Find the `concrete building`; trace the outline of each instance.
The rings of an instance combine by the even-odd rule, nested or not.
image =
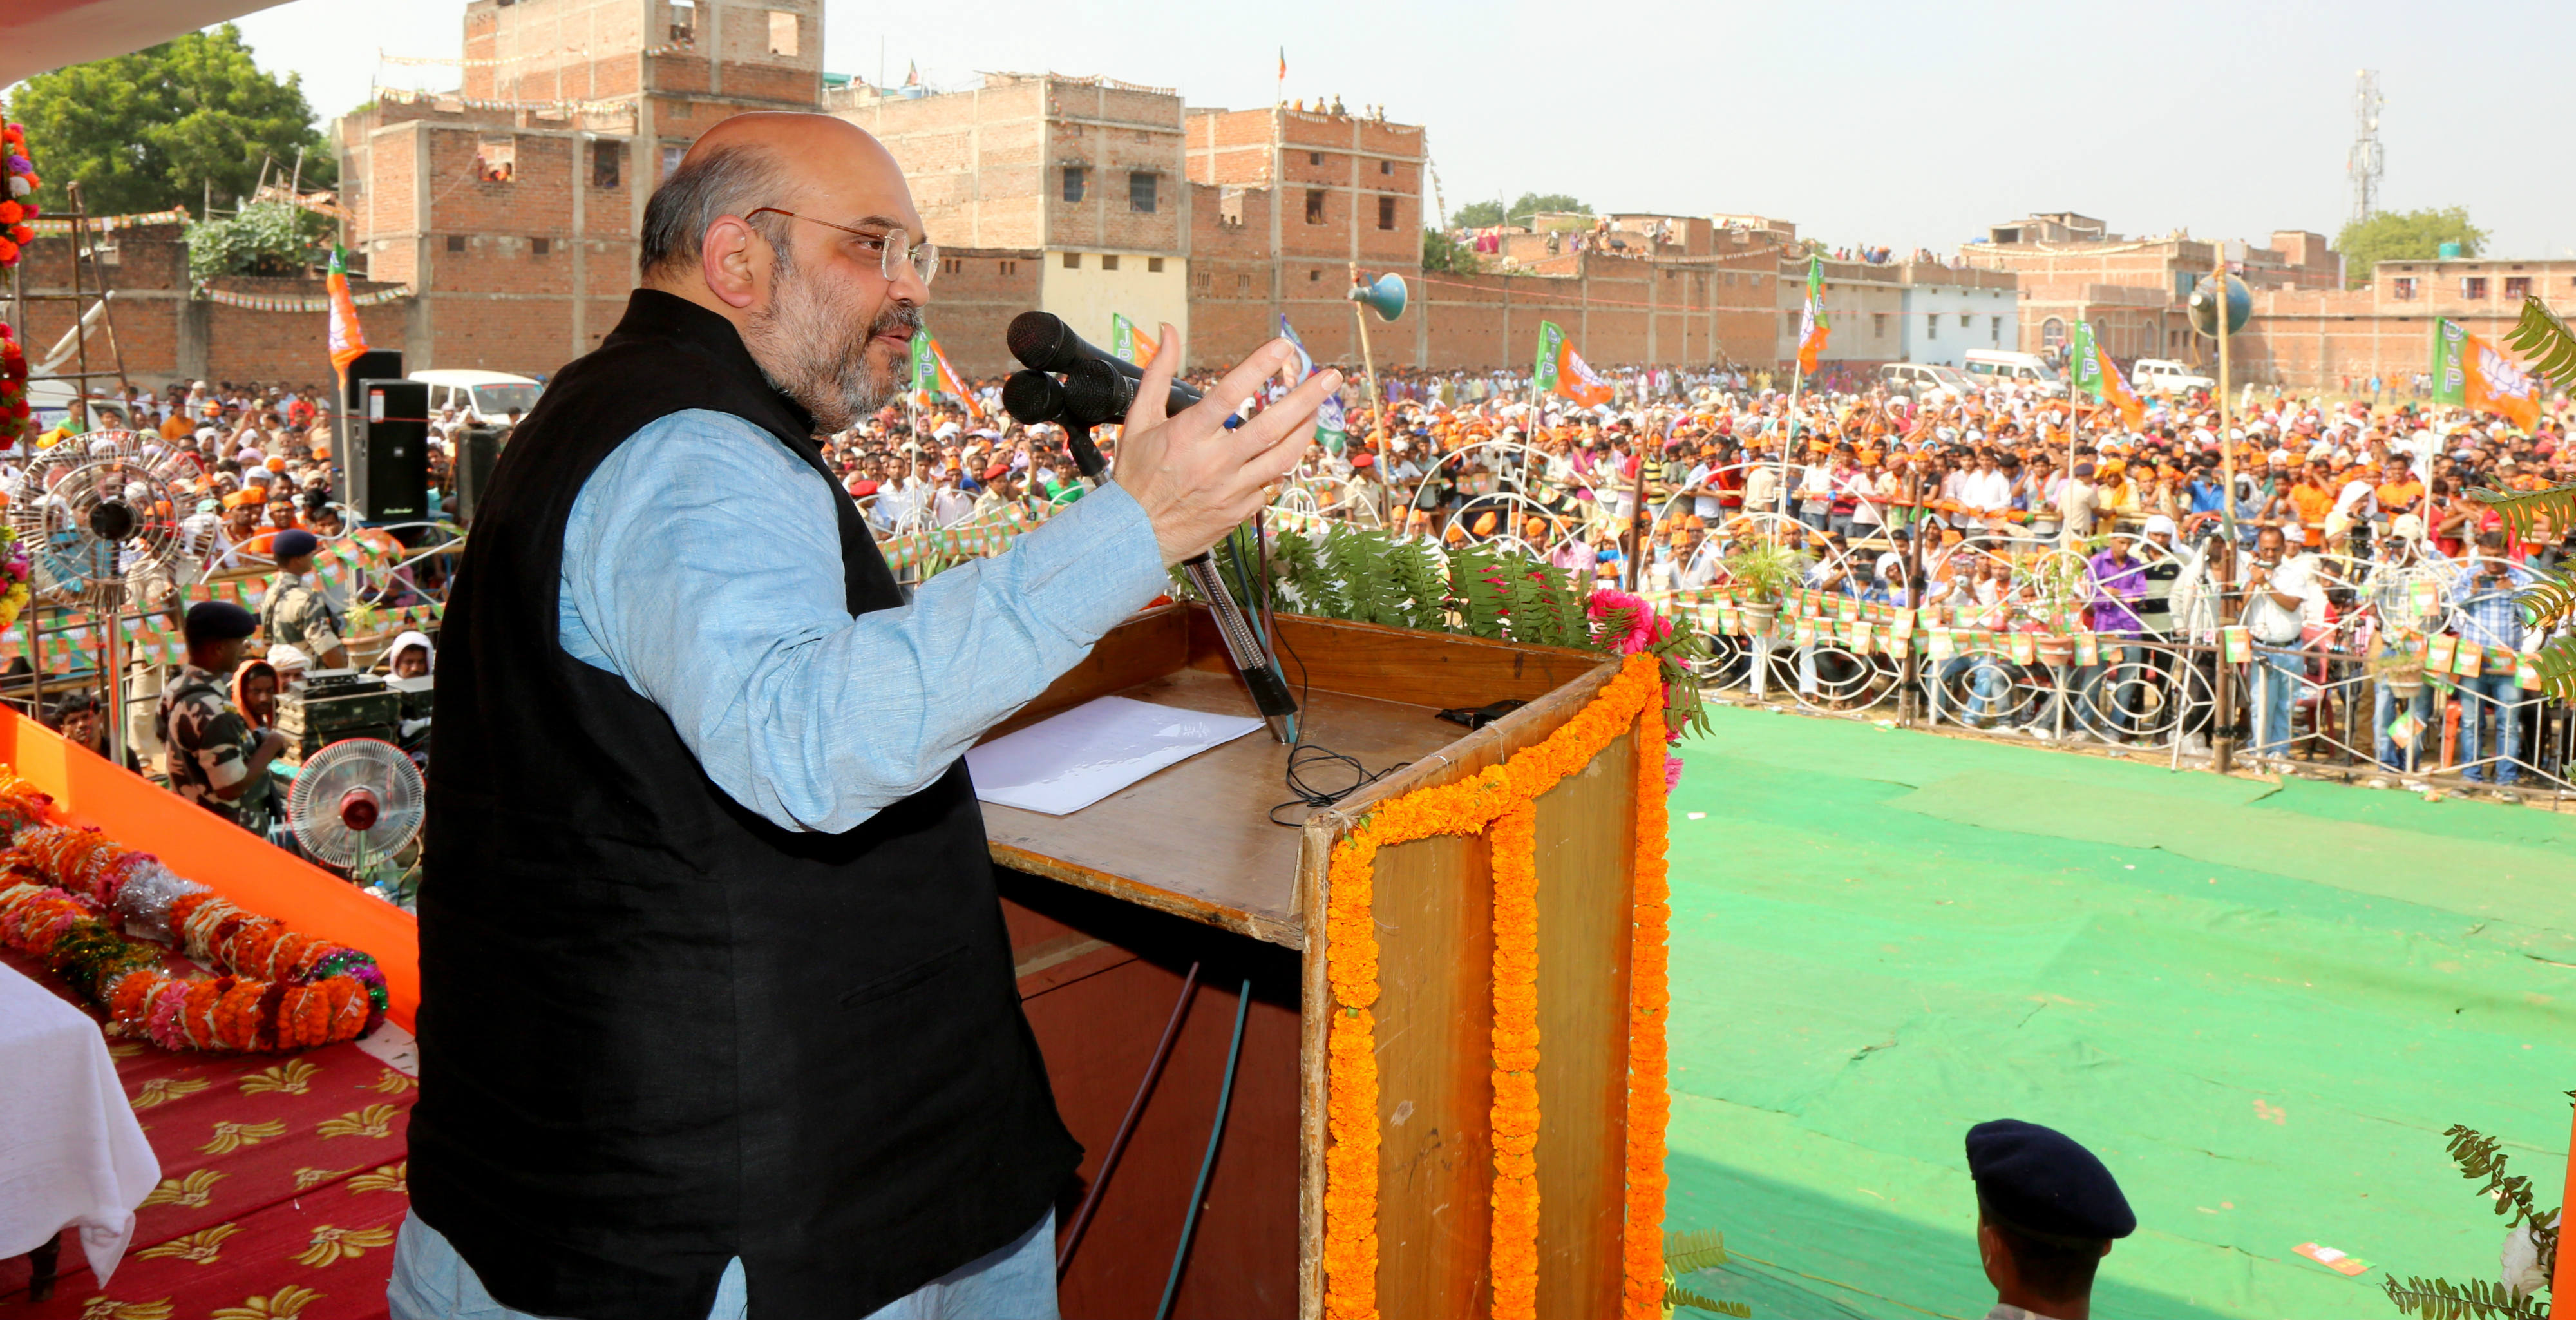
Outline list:
[[[1958,253],[1971,267],[2010,272],[2019,277],[2022,313],[2020,350],[2043,354],[2058,351],[2078,320],[2091,323],[2102,345],[2118,360],[2153,357],[2198,361],[2206,352],[2189,333],[2185,306],[2192,286],[2214,269],[2223,252],[2231,270],[2255,289],[2335,290],[2342,285],[2342,261],[2322,236],[2304,231],[2276,231],[2268,248],[2238,240],[2219,244],[2180,234],[2133,239],[2109,232],[2103,221],[2062,211],[1991,226],[1987,240],[1963,245]]]
[[[1970,349],[2016,349],[2021,342],[2019,279],[2009,272],[1910,260],[1894,267],[1903,292],[1901,319],[1904,332],[1898,356],[1909,362],[1961,366]]]
[[[871,130],[902,162],[942,264],[928,321],[954,363],[973,376],[1009,371],[1003,326],[1032,306],[1061,314],[1084,336],[1106,341],[1112,314],[1181,329],[1191,366],[1239,359],[1290,322],[1322,361],[1357,363],[1360,332],[1346,295],[1354,279],[1400,273],[1414,294],[1404,320],[1371,331],[1381,367],[1527,366],[1541,318],[1559,322],[1591,362],[1776,365],[1794,352],[1795,294],[1783,294],[1782,258],[1796,243],[1796,226],[1757,216],[1551,216],[1498,242],[1473,275],[1420,269],[1428,155],[1422,126],[1280,106],[1243,110],[1187,106],[1177,92],[1094,77],[995,73],[966,90],[878,89],[821,71],[822,0],[473,0],[466,8],[465,85],[455,94],[392,93],[336,123],[351,248],[374,281],[416,289],[386,347],[402,347],[414,367],[476,367],[543,375],[597,344],[617,319],[632,281],[644,202],[696,137],[730,114],[763,109],[823,109]],[[1842,280],[1855,330],[1837,334],[1836,358],[1879,362],[1902,355],[1904,287],[1856,269]]]
[[[2430,368],[2434,319],[2446,317],[2497,343],[2520,317],[2524,297],[2538,297],[2562,309],[2576,306],[2576,260],[2463,259],[2378,262],[2371,283],[2351,290],[2279,290],[2255,294],[2253,319],[2229,349],[2235,379],[2290,388],[2362,392],[2375,374],[2386,390],[2402,392],[2415,375]]]
[[[703,0],[473,0],[465,7],[465,79],[457,95],[390,94],[334,123],[351,247],[373,279],[413,287],[401,343],[409,367],[465,367],[543,373],[596,346],[621,313],[635,274],[635,243],[646,198],[699,132],[745,109],[811,109],[820,99],[821,0]]]

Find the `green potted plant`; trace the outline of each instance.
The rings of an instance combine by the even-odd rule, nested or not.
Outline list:
[[[2375,680],[2401,702],[2412,701],[2426,683],[2424,643],[2420,636],[2400,632],[2389,636],[2379,650],[2369,658],[2369,670]]]
[[[1770,632],[1777,618],[1781,601],[1789,589],[1803,581],[1811,560],[1789,543],[1765,537],[1742,542],[1726,554],[1721,563],[1731,586],[1742,598],[1741,608],[1750,634],[1761,635]]]
[[[2077,650],[2072,625],[2094,594],[2089,559],[2080,551],[2061,549],[2046,552],[2029,564],[2016,567],[2016,576],[2033,613],[2043,630],[2036,639],[2039,660],[2053,668],[2064,668],[2073,662]]]

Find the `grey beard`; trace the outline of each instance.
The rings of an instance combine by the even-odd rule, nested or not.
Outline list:
[[[874,370],[867,356],[873,334],[891,319],[918,328],[918,314],[902,308],[852,331],[838,310],[822,304],[811,284],[797,275],[782,249],[772,303],[748,329],[746,344],[770,386],[793,399],[814,416],[817,431],[828,434],[846,429],[858,419],[881,408],[898,394],[908,378],[908,369],[883,373]]]

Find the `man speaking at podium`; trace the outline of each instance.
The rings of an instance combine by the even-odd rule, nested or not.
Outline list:
[[[504,453],[462,563],[443,636],[421,915],[421,1097],[411,1122],[411,1197],[389,1294],[394,1315],[632,1320],[1055,1317],[1051,1205],[1078,1163],[1019,1004],[980,815],[961,753],[1164,587],[1166,566],[1201,551],[1252,512],[1304,449],[1333,374],[1318,375],[1235,431],[1220,423],[1294,352],[1275,341],[1237,367],[1201,406],[1164,418],[1168,364],[1149,375],[1120,445],[1115,480],[993,558],[941,573],[907,601],[813,442],[896,397],[938,260],[895,161],[872,136],[830,116],[758,112],[709,131],[649,200],[639,248],[643,285],[602,347],[561,371]],[[1157,365],[1179,358],[1168,329]]]

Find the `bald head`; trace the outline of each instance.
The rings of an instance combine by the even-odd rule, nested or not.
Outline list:
[[[917,242],[925,237],[898,164],[876,138],[849,121],[817,113],[755,112],[732,116],[700,136],[648,201],[639,257],[645,283],[655,287],[682,282],[699,255],[707,230],[725,216],[749,218],[749,212],[770,206],[839,224],[851,221],[828,213],[827,197],[878,208],[859,212],[901,223]],[[792,220],[764,214],[751,222],[774,242],[780,242]]]
[[[925,231],[897,162],[874,137],[847,121],[822,114],[763,112],[732,116],[702,136],[648,200],[639,253],[643,285],[692,302],[732,323],[773,386],[807,407],[823,430],[837,430],[889,399],[900,386],[927,292]],[[920,265],[891,259],[906,246],[923,259]]]

